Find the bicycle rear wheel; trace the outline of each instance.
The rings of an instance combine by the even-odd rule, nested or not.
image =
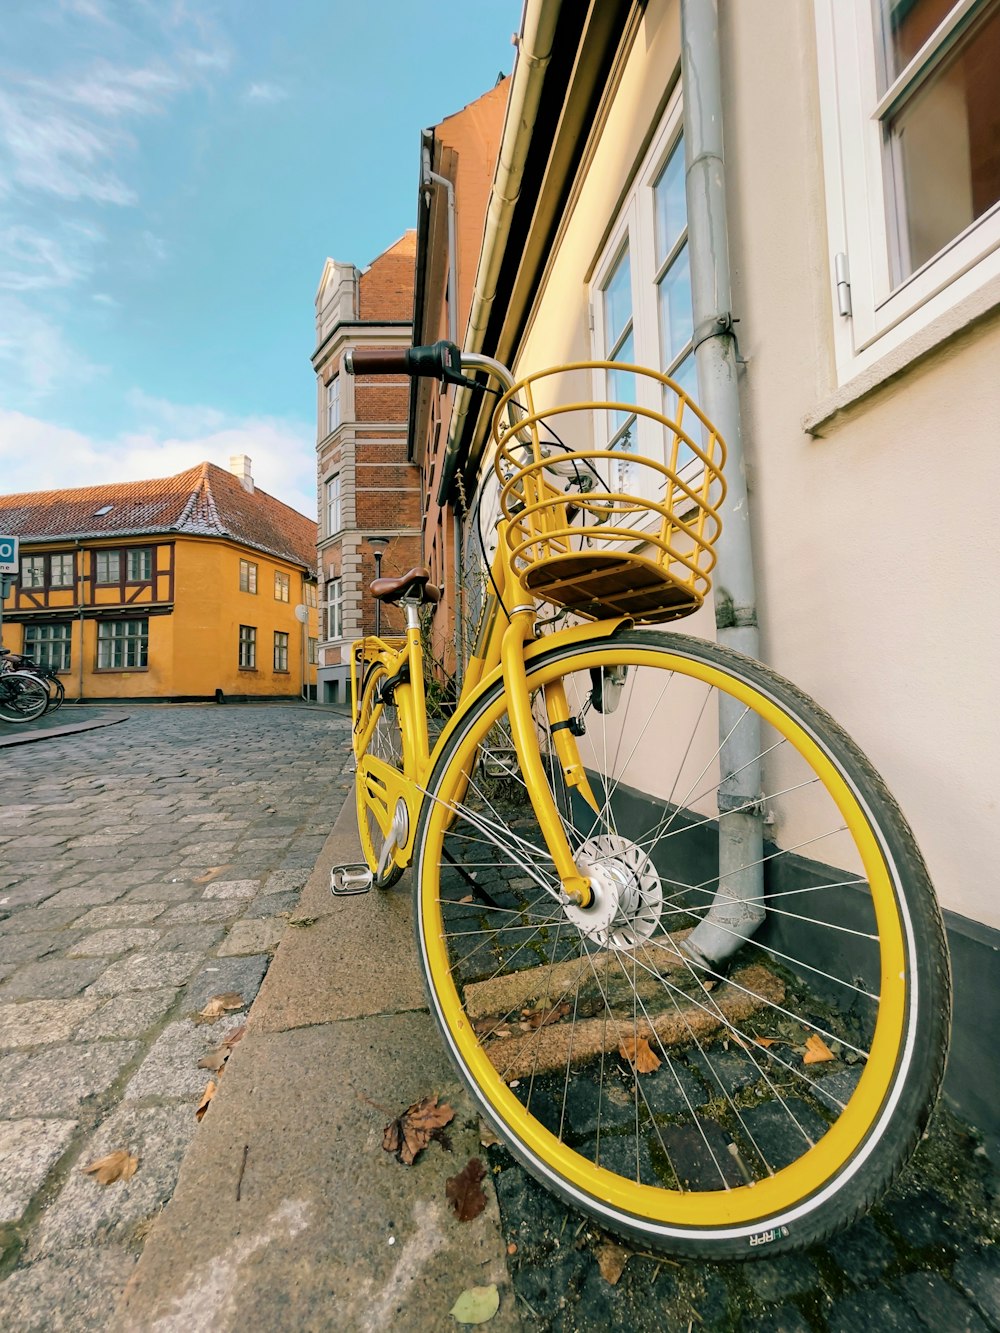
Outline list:
[[[359,832],[363,855],[373,874],[374,887],[385,889],[392,887],[402,875],[404,869],[392,859],[380,872],[378,868],[386,840],[390,837],[394,812],[377,774],[370,769],[368,761],[373,758],[401,770],[403,761],[402,738],[396,705],[381,696],[382,685],[390,678],[383,664],[376,662],[369,669],[363,681],[354,734],[361,736],[374,718],[374,726],[367,747],[357,755],[356,795]]]
[[[34,676],[29,673],[19,672],[9,672],[0,676],[0,719],[10,722],[21,723],[33,720],[44,713],[49,703],[49,695],[46,686]]]
[[[902,815],[870,765],[841,729],[800,691],[755,662],[711,644],[676,635],[632,630],[589,643],[553,648],[528,668],[540,743],[577,864],[598,888],[589,912],[565,906],[513,752],[502,684],[497,682],[465,715],[434,768],[424,809],[415,892],[418,945],[432,1010],[450,1053],[486,1117],[521,1162],[546,1185],[608,1227],[662,1249],[718,1257],[744,1257],[807,1245],[858,1215],[886,1188],[914,1148],[936,1097],[944,1064],[950,1009],[949,972],[941,920],[922,859]],[[590,790],[590,803],[565,782],[546,723],[546,699],[564,688]],[[753,726],[763,786],[751,801],[736,798],[741,772],[725,770],[719,716],[727,740]],[[706,916],[734,935],[735,955],[716,964],[684,942]],[[718,904],[720,878],[736,909],[766,908],[766,920],[746,942]],[[745,820],[760,804],[767,821],[756,845]]]

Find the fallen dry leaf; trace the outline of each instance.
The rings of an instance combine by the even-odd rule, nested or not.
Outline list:
[[[223,872],[231,868],[231,863],[213,867],[211,867],[201,875],[193,878],[191,882],[195,884],[204,884],[209,882]]]
[[[619,1050],[621,1055],[632,1064],[637,1073],[652,1073],[660,1066],[661,1062],[649,1045],[647,1038],[643,1036],[636,1037],[626,1036],[619,1042]]]
[[[454,1111],[448,1103],[439,1104],[436,1094],[411,1105],[398,1117],[385,1126],[383,1140],[383,1149],[395,1153],[403,1164],[412,1165],[418,1153],[424,1149],[435,1135],[454,1118]]]
[[[471,904],[474,900],[473,895],[469,894],[457,900],[461,904]]]
[[[535,1029],[555,1023],[570,1013],[571,1007],[568,1002],[563,1002],[549,1009],[527,1010],[522,1011],[522,1015],[530,1028]]]
[[[479,1137],[480,1145],[485,1148],[499,1145],[501,1141],[495,1134],[485,1121],[480,1120]]]
[[[472,1220],[482,1212],[486,1204],[486,1197],[480,1184],[486,1173],[483,1165],[479,1158],[472,1158],[457,1176],[446,1179],[446,1196],[453,1206],[459,1221],[463,1222]]]
[[[212,1099],[213,1099],[217,1090],[217,1085],[215,1081],[210,1080],[206,1088],[202,1099],[196,1110],[196,1119],[200,1122],[204,1116]]]
[[[227,1012],[242,1009],[244,1005],[243,996],[236,992],[230,992],[213,996],[198,1014],[195,1021],[201,1023],[215,1021]]]
[[[611,1241],[607,1241],[598,1246],[595,1252],[601,1275],[611,1286],[617,1283],[629,1257],[629,1251]]]
[[[93,1175],[99,1185],[106,1186],[120,1180],[127,1181],[131,1179],[138,1167],[138,1158],[125,1150],[117,1150],[81,1168],[83,1173]]]
[[[208,1069],[214,1072],[218,1072],[222,1070],[237,1043],[241,1040],[246,1030],[246,1025],[241,1025],[226,1037],[217,1048],[210,1051],[198,1061],[198,1068]]]
[[[835,1059],[834,1054],[818,1035],[812,1034],[807,1038],[803,1060],[803,1064],[821,1063]]]

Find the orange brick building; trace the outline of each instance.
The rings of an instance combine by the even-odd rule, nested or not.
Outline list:
[[[509,75],[467,107],[422,133],[423,189],[418,221],[413,332],[414,343],[432,343],[442,338],[464,345],[489,198],[510,87]],[[458,636],[476,611],[467,568],[480,569],[479,559],[464,559],[463,542],[470,541],[471,525],[466,525],[462,492],[445,493],[442,478],[455,390],[427,380],[415,381],[410,406],[410,457],[421,469],[425,500],[423,553],[433,581],[445,590],[432,624],[431,641],[434,654],[449,676],[456,671]],[[454,254],[450,253],[449,236],[455,235]]]
[[[295,699],[314,692],[316,634],[315,522],[254,486],[249,457],[235,455],[228,471],[207,461],[169,478],[0,496],[0,530],[20,538],[20,572],[4,607],[3,646],[26,653],[62,675],[69,699],[196,700],[231,699]]]
[[[411,342],[416,233],[410,231],[363,270],[327,259],[316,296],[317,347],[311,359],[317,377],[319,525],[320,577],[324,608],[319,649],[318,696],[322,702],[345,702],[349,687],[349,650],[352,639],[374,631],[374,605],[366,589],[375,575],[375,549],[367,539],[385,537],[382,573],[398,574],[421,562],[421,496],[419,470],[409,461],[407,445],[409,382],[406,378],[352,377],[342,372],[343,355],[351,347],[409,346]],[[397,609],[385,608],[381,631],[391,633],[402,627]]]

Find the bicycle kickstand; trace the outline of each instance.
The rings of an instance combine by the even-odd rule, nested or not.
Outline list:
[[[366,893],[373,887],[373,873],[366,864],[348,864],[335,866],[331,869],[330,882],[331,893],[335,896],[352,896]]]

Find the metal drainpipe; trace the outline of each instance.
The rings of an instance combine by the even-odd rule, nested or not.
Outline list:
[[[427,190],[432,183],[446,188],[448,199],[449,292],[448,297],[448,307],[449,339],[454,345],[458,342],[457,323],[457,250],[455,192],[453,182],[448,178],[433,171],[431,167],[430,148],[425,145],[422,150],[422,184]]]
[[[562,0],[525,0],[511,87],[492,188],[486,214],[484,234],[463,351],[481,352],[495,297],[511,221],[520,193],[522,179],[545,77],[551,57]],[[445,502],[459,461],[457,451],[471,403],[471,390],[461,387],[455,395],[445,459],[438,490],[438,503]]]
[[[458,339],[457,312],[458,297],[457,284],[457,237],[455,191],[453,182],[449,178],[432,171],[430,149],[425,145],[422,151],[422,184],[427,191],[432,183],[443,187],[447,190],[449,267],[448,308],[449,341],[457,345]],[[457,512],[453,515],[454,563],[455,590],[454,595],[454,638],[457,686],[461,688],[463,668],[462,640],[461,635],[462,585],[461,519]],[[425,202],[429,208],[430,202],[428,197]]]
[[[733,331],[724,166],[718,0],[681,0],[682,67],[689,253],[692,285],[694,336],[701,405],[727,442],[727,494],[714,581],[717,641],[754,657],[759,656],[753,560],[740,421],[736,340]],[[759,719],[727,696],[720,695],[720,769],[737,776],[724,780],[719,793],[719,884],[709,911],[686,941],[686,949],[694,958],[717,964],[733,954],[763,921],[763,825]]]
[[[76,589],[79,600],[79,612],[78,619],[80,635],[79,650],[78,676],[79,680],[78,703],[83,702],[84,694],[84,594],[86,585],[83,573],[83,547],[80,539],[75,539],[75,546],[77,554],[77,580]]]

